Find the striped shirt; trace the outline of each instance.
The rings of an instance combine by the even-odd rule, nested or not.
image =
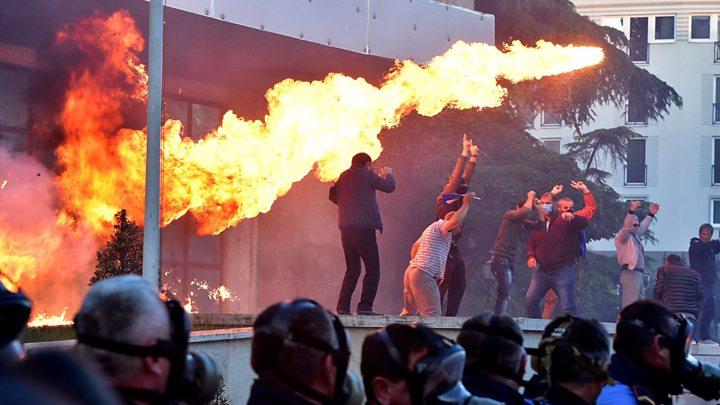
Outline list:
[[[443,227],[447,221],[440,219],[430,225],[424,230],[419,239],[419,246],[414,258],[411,259],[410,266],[416,267],[428,273],[436,279],[440,279],[444,271],[452,240],[452,232],[446,232]]]

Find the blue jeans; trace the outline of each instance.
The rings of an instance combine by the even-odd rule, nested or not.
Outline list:
[[[560,313],[564,314],[566,313],[574,316],[578,315],[577,299],[575,283],[575,267],[573,263],[560,268],[548,271],[540,269],[534,271],[531,281],[525,296],[525,301],[527,316],[531,318],[540,318],[541,314],[541,310],[539,304],[540,301],[550,289],[554,290],[559,299],[560,309]]]
[[[497,283],[497,294],[494,313],[497,315],[503,314],[506,310],[511,296],[511,290],[513,266],[512,262],[507,258],[500,256],[493,256],[491,260],[491,271],[495,278]]]

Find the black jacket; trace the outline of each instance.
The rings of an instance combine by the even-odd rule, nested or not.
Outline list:
[[[699,275],[695,270],[682,266],[671,265],[660,267],[657,272],[656,283],[654,289],[654,299],[668,307],[672,311],[676,313],[681,312],[689,313],[697,316],[699,308],[699,302],[703,298],[702,283]]]
[[[247,404],[250,405],[272,405],[276,404],[299,405],[310,405],[314,404],[299,396],[294,392],[286,388],[277,386],[261,380],[256,379],[252,385],[250,395]]]
[[[482,375],[464,375],[462,383],[472,395],[481,398],[489,398],[510,405],[525,405],[532,402],[526,400],[518,391],[513,389],[502,383]]]
[[[546,394],[544,400],[535,401],[537,404],[548,405],[590,405],[588,402],[572,392],[558,385],[553,384]]]
[[[383,230],[380,214],[375,195],[375,189],[388,193],[395,191],[395,181],[391,173],[384,178],[371,171],[359,166],[354,165],[341,174],[334,187],[335,201],[338,206],[338,228],[353,227]]]
[[[714,284],[717,279],[717,275],[715,267],[716,262],[715,257],[720,251],[720,240],[711,240],[710,242],[706,243],[701,242],[699,238],[692,238],[690,242],[689,255],[690,267],[698,272],[702,280],[706,287]]]

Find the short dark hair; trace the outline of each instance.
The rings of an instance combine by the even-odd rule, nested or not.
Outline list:
[[[484,312],[469,319],[464,323],[456,340],[466,351],[465,373],[468,374],[493,372],[501,374],[522,375],[524,370],[520,370],[525,351],[522,345],[523,337],[522,330],[513,319],[505,315],[496,315],[491,312]]]
[[[682,265],[682,260],[680,256],[676,254],[670,254],[665,259],[668,263],[678,265]]]
[[[360,367],[366,395],[369,402],[375,401],[372,382],[375,377],[381,376],[395,382],[399,381],[406,375],[405,371],[400,369],[393,361],[380,337],[380,331],[367,336],[363,342]],[[409,325],[395,323],[389,325],[385,328],[391,340],[397,349],[402,361],[407,365],[410,353],[418,352],[427,346],[424,336],[419,330]]]
[[[704,230],[709,230],[711,234],[714,233],[714,228],[711,224],[707,223],[705,223],[701,225],[699,229],[699,233],[703,231]]]
[[[276,303],[259,314],[253,326],[254,332],[251,353],[251,365],[254,371],[261,377],[265,374],[279,371],[294,380],[302,384],[310,384],[317,376],[328,353],[300,343],[294,342],[290,336],[284,338],[273,333],[270,326],[282,303]],[[337,339],[330,315],[321,306],[298,308],[290,317],[288,327],[289,335],[321,340],[333,346],[337,346]]]
[[[370,156],[366,153],[359,153],[355,155],[354,155],[352,159],[352,164],[355,165],[359,165],[363,166],[368,164],[372,162],[372,160]]]
[[[610,342],[608,333],[601,323],[594,319],[575,318],[566,328],[562,338],[565,343],[557,344],[551,355],[550,370],[550,381],[572,383],[589,383],[606,377],[601,375],[602,366],[610,360]],[[573,349],[579,351],[580,357]]]
[[[636,361],[643,361],[644,353],[646,349],[653,341],[656,335],[663,334],[670,337],[674,328],[674,315],[669,309],[658,303],[648,300],[639,300],[627,306],[620,312],[616,329],[616,333],[613,345],[615,352]],[[641,327],[631,322],[629,322],[635,320],[640,320],[646,327]]]

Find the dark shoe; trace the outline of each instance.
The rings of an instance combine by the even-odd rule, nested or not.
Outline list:
[[[344,310],[338,309],[337,311],[336,309],[336,314],[339,315],[350,315],[350,314],[349,310]]]
[[[384,314],[373,312],[375,311],[369,310],[358,310],[357,313],[357,315],[371,316],[383,316]]]

